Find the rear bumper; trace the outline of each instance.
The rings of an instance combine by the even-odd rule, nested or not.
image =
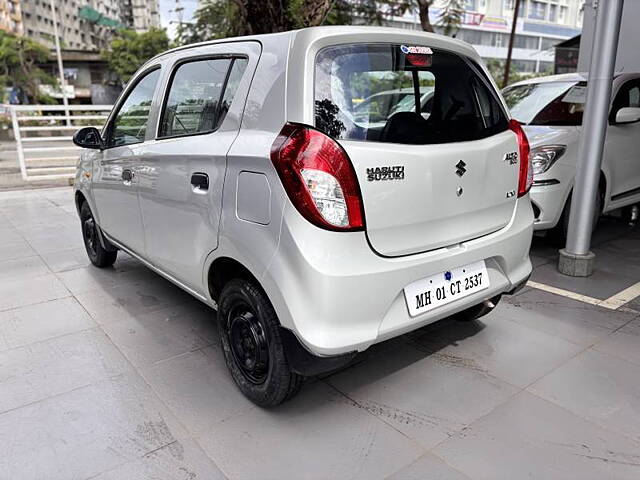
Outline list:
[[[509,224],[498,232],[450,247],[403,257],[387,258],[376,255],[369,246],[364,232],[338,233],[321,230],[309,224],[290,206],[285,211],[279,247],[266,273],[270,287],[267,292],[284,327],[292,331],[304,347],[314,355],[325,356],[339,355],[364,350],[373,344],[415,329],[470,307],[499,294],[511,292],[526,281],[531,271],[529,252],[531,242],[533,215],[529,196],[519,199]],[[489,288],[427,313],[414,317],[409,317],[403,293],[404,286],[422,278],[477,261],[485,258],[490,280]]]

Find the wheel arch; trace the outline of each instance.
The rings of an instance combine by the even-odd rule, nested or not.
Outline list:
[[[260,288],[264,290],[258,278],[244,265],[240,262],[228,256],[222,256],[215,259],[208,268],[207,277],[207,286],[210,297],[217,303],[221,292],[225,283],[234,278],[243,278],[252,281]]]
[[[86,196],[80,190],[76,190],[75,193],[74,198],[76,209],[79,216],[80,212],[83,203],[87,201]]]
[[[609,177],[607,172],[603,169],[601,169],[599,183],[599,192],[601,196],[601,205],[602,209],[600,213],[601,215],[605,211],[608,206],[610,195],[610,190],[609,192],[610,184]]]
[[[293,372],[305,376],[312,376],[336,370],[345,366],[357,355],[356,350],[338,355],[326,356],[318,356],[314,354],[301,342],[296,333],[283,325],[279,316],[276,311],[276,317],[287,361]],[[222,289],[225,283],[235,278],[242,278],[251,282],[264,293],[268,301],[275,310],[272,300],[258,279],[248,268],[238,261],[228,256],[222,256],[215,259],[209,267],[208,274],[208,287],[211,298],[217,303]]]
[[[601,206],[604,210],[606,200],[608,197],[608,190],[609,184],[607,174],[604,169],[600,169],[600,174],[598,188],[599,193],[602,201]],[[575,178],[574,182],[568,190],[565,198],[563,204],[563,210],[570,198],[572,198],[575,187]]]

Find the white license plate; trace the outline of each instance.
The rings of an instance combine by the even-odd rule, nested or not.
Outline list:
[[[490,283],[484,259],[474,263],[444,272],[439,273],[412,283],[404,288],[404,293],[409,313],[412,317],[432,310],[489,287]]]

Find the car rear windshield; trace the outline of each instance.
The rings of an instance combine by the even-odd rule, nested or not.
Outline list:
[[[423,46],[388,44],[359,44],[326,47],[317,54],[315,72],[315,127],[338,139],[415,144],[432,144],[474,140],[491,136],[508,128],[507,118],[493,90],[479,68],[456,54]]]
[[[523,124],[535,125],[574,126],[581,125],[585,102],[586,90],[586,82],[568,81],[533,83],[508,87],[503,91],[503,95],[513,117]]]

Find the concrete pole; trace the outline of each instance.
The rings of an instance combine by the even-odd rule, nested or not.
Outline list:
[[[59,77],[62,93],[63,105],[68,108],[68,102],[66,90],[66,83],[64,77],[64,73],[59,39],[56,9],[55,0],[50,0],[50,3],[52,11],[52,17],[54,32],[54,39],[59,73]],[[71,126],[70,113],[69,109],[65,107],[66,123],[67,126]]]
[[[505,88],[508,84],[509,80],[512,57],[513,46],[516,33],[517,22],[519,13],[520,3],[521,0],[514,0],[514,7],[512,23],[508,46],[508,50],[505,64],[505,68],[501,88]]]
[[[599,0],[597,6],[595,32],[590,61],[586,103],[579,143],[577,172],[573,191],[566,247],[560,251],[558,268],[561,273],[571,276],[583,277],[592,274],[595,256],[590,250],[590,245],[594,219],[594,213],[600,178],[601,164],[609,113],[613,75],[615,66],[618,42],[624,0]]]

